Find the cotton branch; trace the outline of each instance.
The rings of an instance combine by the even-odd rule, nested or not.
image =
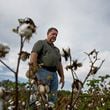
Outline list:
[[[89,53],[86,53],[89,58],[91,66],[89,71],[87,75],[82,84],[82,86],[82,88],[89,77],[91,75],[92,75],[96,74],[101,67],[105,60],[102,60],[102,61],[98,67],[95,66],[95,64],[98,59],[98,55],[99,51],[98,53],[95,49]],[[81,88],[82,89],[81,87],[80,89],[74,100],[73,104],[72,102],[72,106],[74,109],[74,106],[78,100],[79,96],[81,92]],[[95,54],[95,56],[92,55]],[[93,60],[92,58],[93,56]]]
[[[5,63],[0,59],[0,62],[4,65],[12,72],[15,74],[16,72],[12,69]]]

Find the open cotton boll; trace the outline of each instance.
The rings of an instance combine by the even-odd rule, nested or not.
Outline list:
[[[45,85],[45,92],[48,93],[49,93],[50,89],[48,85]]]
[[[12,29],[12,31],[19,35],[23,38],[25,38],[23,39],[29,41],[32,36],[32,34],[36,32],[36,29],[37,27],[31,18],[27,17],[23,19],[18,19],[19,24],[16,28]]]
[[[29,37],[33,36],[32,35],[32,29],[30,28],[30,24],[25,24],[25,23],[21,25],[18,30],[18,34],[22,36]]]
[[[6,54],[8,54],[10,49],[7,45],[3,44],[0,43],[0,56],[1,58],[6,56]]]
[[[5,93],[5,88],[1,87],[0,88],[0,97],[4,97],[3,96]]]
[[[38,90],[40,94],[44,94],[45,92],[45,86],[41,84],[39,85],[38,86]]]
[[[35,80],[34,79],[30,79],[30,83],[33,84],[35,83]]]

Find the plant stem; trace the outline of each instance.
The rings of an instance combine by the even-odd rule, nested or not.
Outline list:
[[[18,76],[20,63],[20,56],[19,54],[18,58],[16,71],[15,78],[15,82],[16,86],[15,84],[16,91],[15,100],[15,110],[18,110]],[[20,54],[23,48],[23,39],[21,35],[20,39],[21,38],[20,50],[19,52]]]

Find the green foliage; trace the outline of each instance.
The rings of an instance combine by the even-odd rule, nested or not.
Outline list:
[[[95,79],[91,80],[87,80],[87,85],[91,87],[95,87],[98,86],[98,85],[100,81],[101,80]]]
[[[110,86],[109,77],[110,79],[109,75],[104,75],[106,76],[101,76],[96,79],[88,80],[87,82],[88,88],[86,92],[82,92],[80,95],[78,100],[74,107],[74,110],[110,110]],[[54,110],[66,110],[66,107],[69,103],[71,96],[72,91],[71,93],[71,91],[61,90],[59,90],[58,93],[58,102],[56,104],[56,109]],[[19,89],[19,99],[20,103],[23,102],[25,102],[25,107],[26,107],[30,110],[32,109],[30,108],[29,107],[28,103],[29,97],[29,93],[30,95],[29,90],[28,92],[25,88],[25,85],[29,83],[20,83],[19,81],[18,85]],[[11,81],[7,80],[8,81],[4,80],[6,81],[2,81],[0,84],[1,85],[8,89],[13,88],[15,88],[15,83]],[[15,101],[15,90],[13,90],[10,95],[9,94],[10,99],[14,99]],[[77,93],[74,92],[73,95],[73,100],[74,102],[74,97],[75,97]],[[5,106],[9,106],[9,103],[8,103],[6,104],[5,105]],[[99,86],[102,84],[104,86]],[[22,108],[24,107],[22,106],[21,106]],[[5,108],[6,110],[6,107]]]

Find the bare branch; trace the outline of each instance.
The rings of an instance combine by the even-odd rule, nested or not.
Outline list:
[[[4,65],[11,71],[15,74],[16,72],[12,69],[5,63],[0,59],[0,62]]]

